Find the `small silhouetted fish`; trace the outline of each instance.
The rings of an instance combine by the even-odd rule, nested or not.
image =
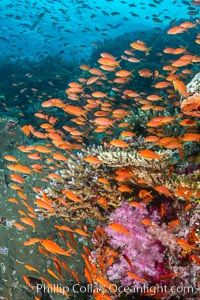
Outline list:
[[[110,15],[105,11],[104,10],[101,12],[105,15]]]
[[[139,15],[131,12],[129,12],[132,16],[137,17],[139,17]]]
[[[199,11],[191,11],[186,14],[190,15],[195,15],[199,14]]]
[[[162,20],[158,19],[160,18],[153,17],[152,20],[157,23],[162,23]]]
[[[16,15],[15,18],[17,20],[22,20],[22,16],[18,15]]]
[[[115,25],[113,25],[109,23],[108,24],[111,28],[115,29],[122,25],[124,23],[119,23]]]
[[[38,19],[41,19],[45,14],[45,12],[42,12],[44,13],[40,13],[38,16]]]
[[[121,14],[118,12],[112,12],[111,15],[114,16]]]
[[[4,37],[0,37],[0,40],[5,41],[9,43],[11,42],[6,38]]]
[[[169,24],[169,26],[171,26],[175,23],[177,19],[176,18],[172,20],[171,20]]]
[[[192,4],[190,2],[186,1],[182,1],[183,4],[186,5],[190,6]]]
[[[21,23],[21,27],[22,25],[25,29],[26,28],[32,29],[32,25],[30,25],[26,23]]]

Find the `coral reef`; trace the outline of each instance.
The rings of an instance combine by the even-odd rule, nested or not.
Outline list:
[[[66,167],[56,172],[61,177],[58,179],[54,179],[50,182],[50,186],[44,190],[48,197],[53,199],[52,206],[55,210],[51,211],[38,209],[38,213],[45,217],[49,217],[53,215],[57,217],[61,216],[70,221],[81,220],[89,218],[94,218],[101,221],[103,218],[101,205],[98,205],[98,199],[102,197],[107,199],[108,192],[110,201],[116,204],[121,201],[121,193],[115,189],[116,185],[110,184],[105,184],[98,180],[98,178],[105,178],[105,172],[107,181],[114,179],[114,175],[108,170],[106,170],[107,166],[103,164],[91,164],[84,160],[87,155],[96,155],[104,149],[101,147],[97,148],[93,147],[87,149],[85,153],[81,153],[70,155]],[[67,190],[72,190],[82,201],[80,202],[66,201],[67,197],[64,192]],[[37,197],[43,199],[43,191]],[[59,197],[64,198],[64,202],[60,201]]]
[[[192,79],[186,86],[187,88],[187,92],[190,93],[200,93],[200,72],[196,74]]]
[[[200,93],[194,93],[194,94],[190,96],[186,99],[183,100],[181,105],[181,109],[184,114],[196,117],[200,117]]]
[[[197,73],[187,85],[187,91],[189,94],[190,95],[186,98],[182,97],[181,109],[184,114],[196,117],[200,117],[200,73]]]
[[[176,197],[184,200],[185,194],[179,192],[180,187],[190,191],[190,201],[196,199],[200,186],[199,175],[200,177],[200,170],[195,170],[191,173],[187,174],[179,174],[173,173],[169,176],[169,168],[177,163],[177,159],[174,158],[174,151],[170,150],[163,150],[158,152],[160,159],[150,159],[142,157],[135,148],[130,146],[128,150],[113,147],[109,148],[105,146],[101,146],[97,147],[93,146],[85,150],[81,153],[71,154],[66,165],[66,167],[56,172],[57,176],[51,180],[50,185],[36,197],[44,200],[44,193],[52,199],[52,210],[38,208],[38,213],[44,217],[48,217],[52,216],[63,217],[67,220],[83,220],[87,218],[94,218],[98,220],[103,220],[104,210],[107,206],[101,206],[99,199],[103,198],[108,199],[110,206],[117,205],[125,198],[124,193],[118,189],[121,183],[117,179],[115,171],[119,169],[127,170],[129,176],[121,181],[128,183],[132,187],[136,186],[154,189],[154,186],[162,185],[166,187],[170,192],[175,193]],[[81,201],[69,201],[66,191],[72,191]],[[89,156],[95,157],[100,160],[99,163],[90,163],[85,160]]]

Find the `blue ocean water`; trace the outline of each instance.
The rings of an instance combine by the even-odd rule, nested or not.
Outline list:
[[[69,60],[87,58],[94,48],[106,39],[111,39],[126,32],[157,29],[159,34],[159,29],[168,26],[180,18],[194,21],[199,15],[199,9],[197,5],[193,5],[192,1],[164,0],[130,1],[126,0],[103,0],[99,1],[71,0],[44,0],[40,1],[30,0],[16,0],[12,1],[6,0],[1,0],[1,6],[0,37],[1,57],[8,57],[13,60],[30,59],[37,60],[49,55],[60,55],[65,59]]]

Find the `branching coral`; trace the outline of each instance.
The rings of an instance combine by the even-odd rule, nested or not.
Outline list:
[[[166,186],[169,190],[173,192],[177,190],[179,186],[188,188],[194,191],[194,198],[196,193],[200,188],[200,181],[199,183],[200,170],[197,170],[192,173],[179,175],[175,174],[171,174],[171,176],[168,176],[169,168],[177,162],[173,157],[173,151],[167,150],[159,151],[161,158],[159,161],[157,160],[146,159],[140,156],[136,150],[134,149],[123,150],[119,149],[117,151],[114,149],[109,149],[101,152],[98,156],[106,164],[111,167],[118,167],[122,168],[129,167],[133,175],[131,178],[131,182],[135,183],[140,185],[139,179],[144,179],[143,186],[153,187],[157,185],[162,185]]]
[[[85,154],[79,153],[76,155],[71,155],[67,163],[66,168],[58,171],[60,178],[52,180],[49,187],[44,191],[53,201],[52,206],[54,209],[53,211],[43,210],[37,211],[45,217],[49,217],[53,215],[63,217],[67,220],[83,220],[87,218],[93,218],[97,220],[102,220],[103,218],[101,205],[98,205],[98,198],[107,198],[109,192],[109,202],[118,203],[121,201],[121,194],[117,189],[113,182],[114,174],[113,175],[105,164],[90,164],[84,159],[88,155],[96,155],[104,149],[93,147],[86,150]],[[71,190],[83,201],[80,203],[71,201],[66,197],[65,192],[67,190]],[[111,180],[109,184],[105,184],[97,180],[100,178],[105,178],[105,173],[107,181]],[[44,200],[43,192],[38,197]]]
[[[38,198],[44,200],[46,193],[52,200],[52,210],[39,209],[39,213],[44,217],[57,216],[61,216],[68,220],[83,220],[89,217],[99,220],[104,219],[104,212],[107,205],[103,206],[99,203],[99,199],[103,199],[108,202],[108,205],[118,205],[121,201],[126,199],[123,192],[117,189],[120,184],[117,179],[115,172],[119,169],[123,169],[130,173],[129,178],[123,180],[133,187],[136,185],[142,187],[155,188],[153,187],[163,185],[172,192],[175,192],[177,198],[184,199],[184,195],[179,192],[180,187],[190,189],[192,192],[189,199],[194,199],[200,187],[200,183],[198,179],[200,174],[200,170],[196,170],[192,173],[178,175],[174,173],[168,176],[170,166],[174,165],[178,161],[173,158],[174,151],[166,150],[159,151],[160,159],[150,159],[140,156],[134,146],[126,150],[117,148],[97,147],[93,146],[92,148],[88,148],[82,153],[75,154],[71,155],[65,168],[58,171],[57,173],[59,176],[51,181],[49,187],[38,195]],[[82,201],[77,201],[69,200],[65,192],[69,190],[74,192]],[[102,162],[97,164],[86,162],[87,155],[96,157]]]

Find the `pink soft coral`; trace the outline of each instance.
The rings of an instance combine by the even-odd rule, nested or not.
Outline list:
[[[149,214],[146,209],[134,208],[124,201],[121,206],[114,211],[110,216],[110,223],[117,223],[122,225],[131,233],[128,235],[114,230],[108,226],[106,228],[106,232],[110,239],[110,243],[113,248],[118,248],[121,250],[121,254],[118,259],[108,270],[107,274],[110,280],[115,280],[120,281],[122,285],[126,286],[128,285],[141,286],[141,282],[135,280],[128,276],[126,272],[130,271],[141,277],[151,281],[155,278],[159,278],[160,272],[165,273],[163,265],[164,249],[159,242],[151,239],[146,226],[142,224],[142,218],[149,218]],[[131,264],[127,262],[126,256],[131,262]]]

